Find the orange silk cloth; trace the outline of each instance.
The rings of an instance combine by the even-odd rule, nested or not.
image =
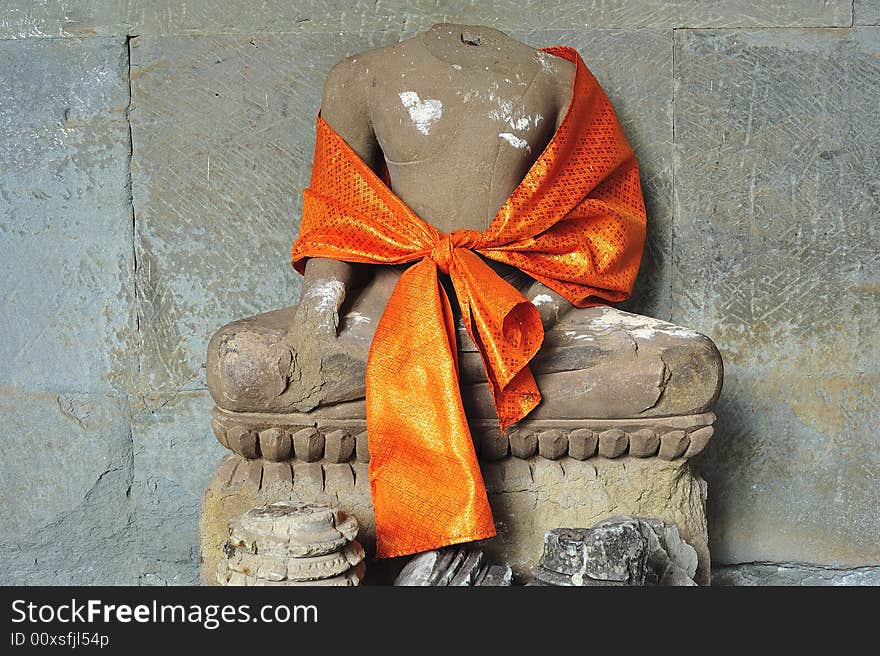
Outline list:
[[[369,352],[366,373],[367,428],[370,454],[369,472],[376,524],[378,557],[392,557],[495,536],[495,527],[460,395],[455,326],[452,309],[439,275],[450,275],[466,329],[480,351],[502,431],[527,415],[542,399],[528,364],[543,342],[543,326],[535,306],[494,272],[483,257],[517,267],[581,308],[628,297],[639,267],[645,237],[646,217],[636,160],[607,97],[578,54],[571,47],[557,46],[540,49],[576,63],[571,102],[554,136],[484,232],[460,229],[446,235],[418,217],[318,114],[316,146],[310,187],[305,190],[300,234],[292,249],[292,265],[302,274],[309,256],[378,265],[412,263],[403,273],[378,324]]]

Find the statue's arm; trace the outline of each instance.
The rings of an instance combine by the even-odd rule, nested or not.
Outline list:
[[[341,61],[333,67],[325,80],[321,105],[321,116],[333,130],[343,138],[362,159],[374,168],[380,149],[373,130],[368,101],[367,77],[362,63],[354,56]],[[321,335],[335,336],[338,323],[338,313],[348,290],[359,285],[369,273],[367,267],[342,261],[320,258],[310,258],[306,263],[300,300],[297,312],[299,323],[306,322]]]
[[[538,310],[545,328],[549,328],[574,307],[572,303],[556,292],[537,280],[533,280],[524,293],[527,299],[533,303]],[[560,75],[554,86],[555,90],[556,110],[557,117],[554,128],[554,133],[558,130],[563,121],[569,104],[571,100],[571,92],[575,72],[573,63],[566,61],[564,63],[560,62]]]

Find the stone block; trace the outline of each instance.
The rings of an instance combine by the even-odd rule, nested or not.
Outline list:
[[[0,115],[0,289],[4,307],[0,319],[0,382],[22,390],[101,393],[124,388],[132,349],[137,345],[133,303],[134,273],[128,158],[128,58],[124,40],[117,38],[0,41],[0,87],[3,91]]]
[[[695,581],[708,584],[709,568],[705,514],[706,484],[681,460],[670,462],[624,457],[617,460],[578,461],[568,457],[554,462],[537,456],[530,461],[512,458],[481,464],[498,533],[496,537],[479,543],[478,548],[486,552],[487,562],[509,563],[519,582],[524,582],[542,553],[544,533],[551,528],[589,526],[616,514],[658,518],[677,525],[683,539],[696,549],[699,561]],[[266,482],[266,474],[237,479],[232,470],[260,463],[230,455],[214,476],[204,493],[200,520],[202,569],[202,581],[210,583],[220,558],[228,520],[255,506],[288,499],[333,505],[356,517],[361,527],[357,538],[371,558],[375,552],[375,527],[365,464],[356,463],[352,468],[356,484],[352,486],[351,477],[336,470],[349,465],[309,463],[294,462],[292,484],[268,486],[259,482]],[[367,568],[371,583],[391,583],[383,564],[373,560]]]
[[[132,504],[127,493],[131,485],[133,461],[126,400],[110,394],[60,394],[25,392],[8,385],[0,388],[0,421],[4,428],[4,452],[17,455],[0,470],[0,487],[3,491],[0,517],[4,530],[0,546],[4,554],[0,585],[108,585],[137,583],[140,564],[131,524]]]
[[[748,563],[744,564],[714,567],[712,571],[712,585],[721,586],[880,586],[880,567],[863,567],[847,569],[840,569],[815,565],[793,563],[773,564]]]
[[[267,0],[255,3],[244,0],[194,0],[183,3],[172,0],[154,0],[150,2],[120,2],[113,0],[66,0],[62,2],[36,3],[25,0],[11,0],[4,5],[5,14],[0,21],[0,38],[137,34],[249,33],[260,32],[362,32],[370,30],[392,31],[444,22],[488,25],[501,29],[518,27],[525,24],[547,27],[577,25],[585,28],[606,27],[666,27],[849,26],[852,14],[852,0],[802,0],[796,3],[777,0],[762,3],[751,0],[689,0],[682,3],[662,0],[628,0],[594,3],[571,0],[549,3],[503,1],[478,4],[469,0],[417,1],[392,0],[380,3],[369,0],[309,0],[292,3],[286,0]],[[857,0],[857,5],[869,5],[875,0]]]
[[[880,1],[876,0],[854,0],[853,7],[853,16],[855,25],[880,25]]]
[[[696,464],[710,483],[709,512],[715,562],[818,562],[843,567],[880,563],[880,487],[865,482],[880,479],[880,452],[876,449],[880,348],[875,331],[880,319],[878,296],[877,219],[880,209],[877,181],[880,156],[880,32],[876,27],[844,30],[723,32],[682,30],[676,32],[675,161],[674,322],[705,332],[718,344],[725,361],[725,387],[716,411],[718,432]]]
[[[143,570],[151,575],[148,582],[156,584],[194,584],[198,578],[198,537],[197,530],[200,496],[226,451],[212,435],[209,419],[212,403],[207,391],[182,392],[161,407],[141,409],[132,419],[132,436],[134,444],[134,477],[131,494],[134,504],[134,524],[138,533],[137,551],[144,561]]]

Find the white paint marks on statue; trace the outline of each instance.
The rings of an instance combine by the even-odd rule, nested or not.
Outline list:
[[[405,91],[398,94],[403,105],[408,111],[412,122],[418,131],[425,135],[429,134],[431,126],[441,117],[443,108],[442,103],[439,99],[420,99],[417,93],[413,91]]]

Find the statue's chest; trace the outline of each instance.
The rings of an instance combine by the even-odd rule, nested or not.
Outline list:
[[[456,162],[456,166],[475,167],[501,158],[517,162],[531,163],[536,159],[551,134],[556,117],[546,99],[528,93],[528,81],[508,78],[476,84],[456,86],[431,84],[429,80],[405,80],[385,92],[372,117],[375,132],[387,160],[396,165],[416,164],[433,160]]]

